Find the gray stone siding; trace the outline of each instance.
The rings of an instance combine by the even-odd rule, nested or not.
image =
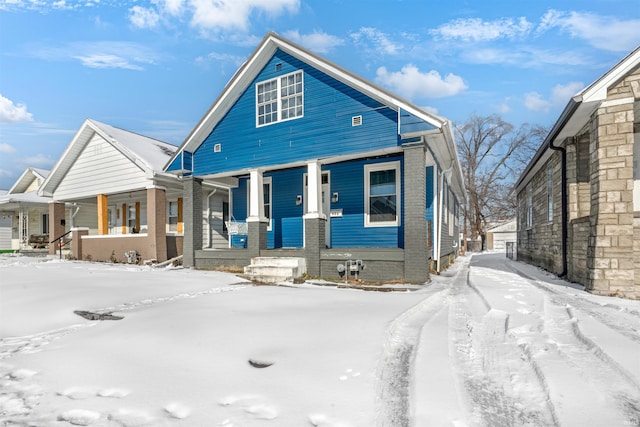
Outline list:
[[[373,282],[392,281],[404,281],[404,251],[401,249],[374,249],[352,248],[344,248],[340,249],[328,249],[321,251],[320,266],[320,277],[330,280],[345,280],[340,277],[337,270],[337,264],[344,264],[348,260],[362,260],[365,264],[365,269],[359,273],[359,278],[365,281]]]
[[[562,271],[562,201],[561,186],[556,184],[561,183],[561,156],[559,152],[554,152],[550,158],[538,171],[530,182],[532,189],[532,205],[533,209],[532,226],[528,227],[526,222],[527,212],[527,190],[522,191],[518,196],[518,260],[524,261],[558,274]],[[547,166],[552,164],[554,185],[553,192],[553,218],[549,221],[548,210]]]
[[[586,283],[588,276],[587,260],[588,246],[590,227],[590,218],[588,216],[576,219],[570,221],[570,226],[568,230],[568,238],[569,242],[568,249],[568,268],[567,277],[570,281],[583,284]]]

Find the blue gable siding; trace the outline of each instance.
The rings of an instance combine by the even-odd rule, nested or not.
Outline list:
[[[404,208],[402,171],[403,167],[403,156],[396,156],[387,158],[353,161],[323,166],[323,171],[330,171],[330,178],[331,192],[338,192],[339,196],[338,203],[331,203],[331,209],[342,209],[342,217],[331,218],[331,246],[336,248],[345,247],[361,247],[400,248],[404,247],[404,237],[403,221],[400,222],[400,226],[390,227],[364,227],[364,205],[365,201],[364,194],[364,165],[369,164],[401,160],[401,188],[400,192],[401,208],[400,214],[402,219],[402,209]]]
[[[435,127],[405,110],[401,110],[399,115],[400,117],[400,133],[402,134],[425,131],[435,129]]]
[[[168,172],[181,170],[188,171],[192,171],[192,153],[185,151],[183,151],[177,155],[166,169]]]
[[[399,146],[397,112],[291,56],[278,50],[252,83],[196,151],[193,158],[194,176],[291,162],[367,151]],[[256,128],[256,105],[255,83],[293,72],[303,69],[304,89],[304,113],[303,117]],[[357,115],[362,115],[362,126],[352,126],[351,118]],[[214,154],[214,146],[221,143],[221,151]],[[280,70],[276,71],[276,64],[281,64]]]

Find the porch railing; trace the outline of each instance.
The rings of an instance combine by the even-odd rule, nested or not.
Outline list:
[[[62,258],[62,250],[63,246],[68,245],[72,240],[71,238],[67,239],[64,238],[73,232],[69,231],[55,239],[49,243],[50,245],[58,243],[57,244],[57,249],[55,250],[59,250],[59,254],[61,260]]]

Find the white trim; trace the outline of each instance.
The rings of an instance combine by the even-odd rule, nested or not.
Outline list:
[[[626,97],[628,98],[623,98],[604,101],[600,104],[599,108],[611,107],[616,106],[628,104],[633,104],[634,102],[634,98],[632,97]]]
[[[251,177],[255,176],[259,177],[257,185],[252,185],[252,180],[250,177],[247,188],[247,205],[248,215],[246,221],[249,222],[268,222],[267,231],[272,231],[273,202],[273,198],[272,196],[273,192],[272,177],[263,177],[262,173],[257,171],[252,171]],[[264,216],[264,184],[269,184],[269,216],[268,218]],[[251,211],[252,204],[252,198],[254,204],[258,205],[258,215]],[[252,188],[257,189],[259,194],[258,196],[253,197]]]
[[[364,227],[396,227],[400,225],[401,201],[401,188],[400,184],[401,176],[400,162],[398,161],[368,164],[364,165]],[[386,170],[391,170],[392,168],[396,171],[395,191],[396,201],[396,217],[395,221],[390,221],[370,222],[370,209],[369,205],[370,197],[370,173],[372,172]]]

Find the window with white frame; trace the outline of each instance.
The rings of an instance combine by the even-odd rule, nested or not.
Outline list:
[[[136,229],[136,206],[134,205],[128,205],[128,207],[127,224],[129,229],[132,233],[136,233],[140,231]]]
[[[298,71],[277,78],[262,82],[256,84],[256,123],[258,127],[278,122],[302,117],[304,113],[303,80],[303,71]]]
[[[47,213],[43,213],[41,218],[42,224],[41,223],[42,234],[49,234],[49,214]]]
[[[548,222],[553,222],[553,166],[550,164],[548,164],[547,169],[547,197],[548,219],[547,217]]]
[[[533,216],[532,189],[531,184],[528,184],[526,188],[526,228],[528,229],[532,228],[533,222]]]
[[[176,201],[169,201],[168,206],[168,215],[169,231],[176,232],[178,229],[178,221],[179,217],[178,202]]]
[[[393,162],[365,165],[365,227],[371,227],[394,226],[399,226],[400,200],[400,162]]]

